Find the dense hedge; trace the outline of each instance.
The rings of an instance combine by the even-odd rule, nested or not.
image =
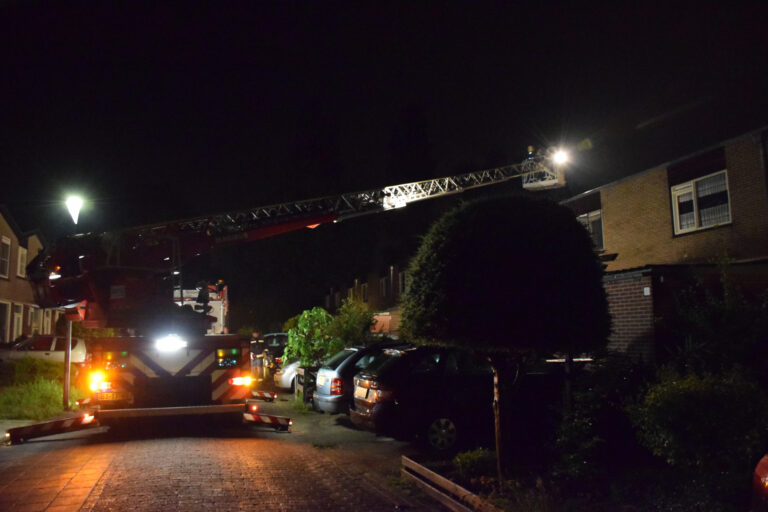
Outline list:
[[[746,379],[736,370],[725,375],[710,375],[700,376],[693,374],[682,376],[672,373],[662,376],[661,381],[650,388],[641,403],[632,409],[632,416],[641,442],[657,456],[661,457],[670,465],[707,484],[709,488],[726,498],[732,494],[747,495],[751,472],[759,459],[765,453],[768,436],[768,400],[764,392],[753,382]]]

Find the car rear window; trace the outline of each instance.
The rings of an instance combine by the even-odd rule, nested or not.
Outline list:
[[[385,349],[378,353],[376,355],[369,363],[365,369],[375,373],[380,374],[387,372],[389,368],[397,364],[397,362],[401,360],[402,356],[409,351],[395,348],[388,348],[390,349]]]
[[[322,363],[322,368],[334,369],[342,362],[347,359],[351,355],[358,351],[357,350],[351,349],[345,349],[331,356]]]

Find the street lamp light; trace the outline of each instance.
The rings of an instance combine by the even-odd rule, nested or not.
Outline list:
[[[67,326],[66,341],[64,359],[64,374],[63,397],[63,406],[66,411],[70,410],[69,401],[70,372],[72,337],[72,320],[67,319]],[[69,195],[65,202],[67,209],[70,214],[75,225],[77,225],[79,213],[83,205],[83,199],[75,195]]]

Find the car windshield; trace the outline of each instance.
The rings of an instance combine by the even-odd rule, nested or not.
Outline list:
[[[322,368],[332,369],[337,367],[340,363],[347,359],[353,353],[357,352],[357,350],[351,349],[344,349],[325,360],[322,365]]]

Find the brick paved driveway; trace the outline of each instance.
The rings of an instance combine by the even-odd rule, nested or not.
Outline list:
[[[55,436],[10,447],[0,447],[0,510],[27,511],[106,511],[285,510],[353,510],[357,511],[400,510],[435,510],[436,505],[425,497],[396,485],[400,454],[412,454],[413,448],[405,444],[342,426],[347,417],[312,414],[296,414],[285,402],[264,405],[265,412],[291,414],[294,418],[293,432],[289,434],[232,425],[204,426],[190,430],[178,424],[139,428],[134,425],[108,432],[104,429]]]

